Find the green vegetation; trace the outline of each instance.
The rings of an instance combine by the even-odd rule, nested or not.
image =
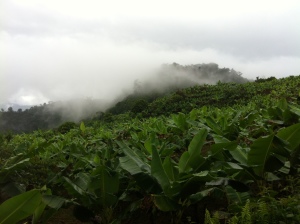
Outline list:
[[[166,116],[177,112],[189,113],[194,108],[199,108],[203,106],[217,107],[219,108],[229,106],[245,106],[251,102],[256,104],[265,108],[271,105],[274,100],[278,100],[284,98],[290,101],[295,102],[299,96],[300,78],[297,76],[289,76],[291,77],[276,80],[276,78],[261,79],[257,78],[256,82],[249,82],[241,84],[233,83],[227,83],[219,82],[215,85],[210,85],[206,84],[202,85],[198,85],[183,89],[178,89],[161,97],[153,97],[152,100],[148,100],[150,95],[136,95],[137,99],[133,96],[128,97],[108,110],[114,114],[116,114],[131,112],[135,114],[139,113],[143,117],[150,117],[162,115]],[[148,102],[147,106],[140,107],[143,111],[136,111],[132,109],[143,100]]]
[[[152,101],[139,99],[127,113],[116,115],[109,113],[101,113],[92,121],[86,121],[79,124],[66,123],[56,130],[38,131],[28,134],[4,134],[0,136],[0,190],[0,223],[15,223],[21,220],[36,223],[49,223],[59,209],[72,208],[76,217],[81,220],[101,223],[300,223],[300,217],[300,113],[299,96],[300,76],[277,79],[242,84],[220,83],[214,86],[206,85],[183,89]]]
[[[216,63],[203,64],[199,64],[183,66],[176,63],[163,65],[159,73],[158,81],[147,81],[143,83],[136,81],[134,84],[134,92],[120,101],[114,106],[107,111],[113,114],[120,114],[131,111],[135,112],[134,108],[137,102],[143,100],[150,103],[161,97],[178,91],[179,96],[175,96],[170,100],[176,102],[182,100],[182,93],[181,89],[195,86],[201,84],[207,83],[214,84],[218,82],[227,83],[245,83],[250,81],[241,76],[241,73],[229,68],[220,68]],[[170,113],[172,111],[166,110]],[[145,110],[148,108],[142,108]]]
[[[84,99],[78,100],[72,100],[61,102],[51,102],[38,106],[34,106],[28,109],[24,110],[20,109],[15,112],[11,106],[7,111],[2,110],[0,113],[0,133],[6,133],[10,131],[14,133],[28,133],[32,132],[36,130],[49,130],[57,127],[62,124],[66,122],[77,122],[88,117],[92,117],[100,108],[106,108],[109,106],[106,102],[99,100]]]

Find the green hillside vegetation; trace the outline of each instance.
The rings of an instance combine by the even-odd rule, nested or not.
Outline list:
[[[110,108],[107,112],[114,114],[121,114],[133,110],[134,113],[139,112],[143,109],[145,110],[145,102],[150,103],[157,99],[166,95],[180,90],[185,88],[207,84],[215,85],[219,82],[226,83],[244,83],[250,81],[240,75],[241,73],[229,68],[220,68],[216,63],[204,64],[200,64],[183,66],[176,63],[163,65],[155,81],[135,82],[134,88],[134,92],[117,103],[114,107]],[[140,106],[138,102],[142,102],[144,106]]]
[[[32,132],[38,130],[48,130],[57,127],[63,123],[69,121],[78,122],[81,120],[92,117],[101,108],[109,108],[109,103],[99,100],[87,99],[76,99],[78,100],[73,100],[53,102],[46,103],[42,105],[32,107],[24,110],[20,109],[15,112],[11,106],[7,111],[0,111],[0,133],[5,133],[9,132],[16,133],[27,133]]]
[[[125,98],[132,101],[130,108],[125,108],[124,113],[100,112],[92,119],[77,123],[66,123],[55,129],[24,134],[0,134],[0,223],[30,222],[35,223],[54,223],[65,218],[66,211],[73,213],[64,221],[70,223],[73,216],[79,220],[91,223],[265,223],[300,223],[300,183],[299,179],[300,165],[300,112],[299,97],[300,75],[280,79],[268,78],[239,84],[219,82],[215,85],[199,85],[170,92],[166,95],[150,100],[142,98]]]
[[[254,82],[238,83],[225,83],[219,82],[215,85],[210,85],[206,84],[202,85],[198,85],[183,89],[176,89],[174,92],[168,93],[160,97],[156,95],[149,99],[150,95],[146,95],[138,94],[130,96],[126,98],[107,111],[108,114],[113,114],[115,115],[130,112],[132,116],[137,115],[140,117],[147,117],[163,115],[168,115],[180,112],[188,113],[194,108],[198,108],[204,106],[218,107],[218,108],[237,105],[246,105],[251,102],[254,102],[262,107],[266,107],[275,100],[283,98],[287,99],[289,101],[295,101],[299,95],[300,81],[299,76],[292,76],[285,78],[277,79],[273,77],[264,79],[258,77]],[[98,117],[100,120],[102,115],[104,119],[107,114],[102,113]]]

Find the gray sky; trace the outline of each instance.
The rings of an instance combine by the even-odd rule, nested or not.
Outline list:
[[[133,85],[134,80],[149,77],[161,64],[176,62],[183,65],[215,62],[221,67],[232,68],[243,73],[244,77],[249,78],[274,76],[279,78],[291,75],[300,75],[300,1],[296,0],[277,1],[261,0],[242,1],[228,0],[184,1],[170,0],[118,0],[105,1],[99,0],[0,0],[0,103],[7,102],[23,104],[35,104],[78,97],[107,98],[111,99]]]

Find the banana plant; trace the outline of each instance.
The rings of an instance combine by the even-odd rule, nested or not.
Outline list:
[[[7,200],[0,205],[0,224],[14,224],[27,218],[32,216],[32,224],[38,223],[39,219],[45,222],[49,217],[43,218],[42,214],[50,211],[52,213],[58,210],[63,204],[67,202],[67,200],[57,196],[52,195],[50,189],[44,187],[40,189],[35,189],[23,193],[13,197]],[[44,211],[47,205],[51,209],[46,212]]]
[[[286,128],[279,131],[277,135],[279,138],[287,142],[288,142],[288,144],[286,148],[289,152],[290,172],[288,173],[292,174],[296,174],[297,173],[299,169],[300,159],[300,137],[299,139],[300,133],[300,123],[298,123]]]
[[[205,170],[202,171],[202,165],[206,164],[205,160],[201,155],[201,150],[206,140],[207,133],[207,129],[202,129],[194,137],[189,146],[188,151],[181,156],[178,163],[176,162],[167,155],[163,160],[156,147],[149,146],[151,149],[152,154],[151,161],[149,161],[147,156],[140,151],[131,149],[124,143],[118,142],[119,145],[126,156],[120,158],[120,166],[131,174],[140,187],[152,195],[155,204],[161,211],[173,211],[179,209],[182,203],[180,202],[187,200],[190,195],[195,193],[204,188],[206,182],[213,180],[214,178],[209,171]]]

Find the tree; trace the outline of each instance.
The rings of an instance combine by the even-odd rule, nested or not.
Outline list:
[[[8,112],[14,112],[12,107],[9,107],[8,110]]]
[[[139,113],[143,111],[148,108],[148,102],[146,100],[140,99],[136,101],[133,106],[131,110],[134,113]]]

